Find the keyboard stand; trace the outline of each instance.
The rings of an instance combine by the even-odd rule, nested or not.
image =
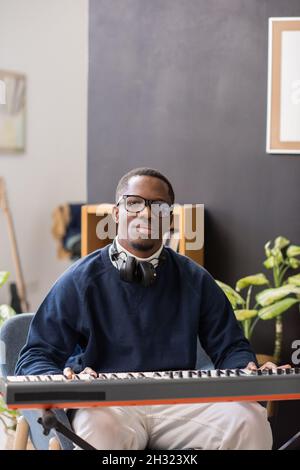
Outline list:
[[[299,450],[300,448],[300,431],[297,433],[278,449],[279,450]]]
[[[43,435],[49,435],[51,429],[55,429],[55,430],[63,435],[84,450],[97,450],[87,442],[81,438],[67,427],[58,420],[55,415],[50,409],[42,410],[42,417],[38,418],[38,423],[42,425],[43,429]]]

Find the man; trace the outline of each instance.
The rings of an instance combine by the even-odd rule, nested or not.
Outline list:
[[[124,175],[117,187],[114,217],[118,225],[118,235],[113,244],[91,254],[74,264],[57,280],[35,315],[26,345],[22,351],[16,367],[16,374],[61,374],[76,345],[84,350],[81,358],[83,371],[94,376],[102,372],[177,370],[194,370],[196,362],[197,337],[216,368],[256,368],[255,356],[238,323],[226,297],[208,272],[188,258],[162,246],[162,220],[170,215],[174,201],[173,187],[164,175],[150,168],[138,168]],[[98,449],[142,449],[146,447],[165,449],[184,448],[227,449],[271,449],[272,437],[264,406],[254,403],[220,403],[88,408],[77,410],[73,421],[74,431]],[[68,367],[63,371],[68,378],[73,377],[73,371]],[[264,368],[277,366],[269,363]]]

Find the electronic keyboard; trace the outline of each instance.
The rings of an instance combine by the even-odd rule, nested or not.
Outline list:
[[[300,367],[290,369],[280,369],[251,371],[246,369],[206,370],[184,370],[145,372],[102,373],[96,378],[86,375],[77,375],[71,380],[66,379],[63,375],[9,376],[5,378],[0,378],[0,391],[8,407],[13,408],[81,408],[97,406],[117,406],[192,403],[238,401],[260,401],[300,399]]]

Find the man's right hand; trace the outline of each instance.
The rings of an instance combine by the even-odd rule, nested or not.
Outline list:
[[[80,375],[85,374],[91,375],[93,377],[97,378],[98,375],[97,374],[94,370],[89,367],[86,367],[83,371],[78,374],[75,373],[70,367],[66,367],[63,371],[64,376],[68,379],[71,380],[76,378],[76,375]]]

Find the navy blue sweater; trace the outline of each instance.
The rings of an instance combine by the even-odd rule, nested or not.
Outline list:
[[[22,350],[16,366],[16,374],[58,374],[62,372],[66,362],[78,344],[83,349],[82,368],[88,366],[99,372],[145,371],[187,369],[194,369],[196,364],[197,334],[202,346],[217,368],[236,368],[246,366],[249,361],[255,361],[255,356],[236,319],[229,302],[210,274],[190,259],[165,247],[166,259],[157,269],[157,277],[155,283],[148,288],[135,283],[130,284],[120,280],[119,272],[112,264],[109,257],[108,245],[73,264],[56,282],[40,306],[32,322],[27,342]]]

